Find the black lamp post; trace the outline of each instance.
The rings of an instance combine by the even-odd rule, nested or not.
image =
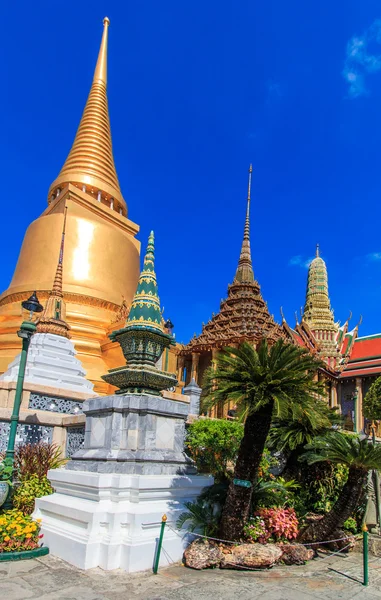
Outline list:
[[[22,322],[20,329],[17,334],[22,340],[22,349],[20,359],[13,409],[11,419],[9,437],[6,455],[6,459],[10,460],[13,468],[14,458],[15,444],[19,415],[21,404],[24,379],[28,352],[31,339],[36,330],[36,325],[31,320],[34,312],[39,313],[43,311],[43,306],[39,303],[35,290],[28,300],[22,302],[22,307],[30,312],[30,320]],[[3,508],[9,509],[12,508],[11,494],[9,494]]]

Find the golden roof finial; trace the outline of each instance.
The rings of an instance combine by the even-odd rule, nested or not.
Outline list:
[[[37,322],[37,333],[51,333],[69,338],[69,333],[70,327],[66,321],[66,309],[63,297],[62,284],[63,264],[64,244],[66,225],[67,206],[65,207],[60,249],[59,257],[53,285],[48,298],[45,308]]]
[[[113,207],[118,213],[121,209],[123,215],[127,216],[127,207],[121,192],[113,157],[111,133],[107,95],[107,52],[109,20],[107,16],[103,21],[104,25],[103,34],[93,80],[89,95],[73,145],[67,158],[58,176],[49,188],[49,198],[56,197],[58,188],[62,189],[66,185],[70,183],[79,187],[96,198],[100,191],[100,198],[107,197],[107,201],[113,200]]]
[[[110,22],[107,16],[103,20],[104,27],[102,39],[97,62],[94,74],[93,81],[103,81],[107,87],[107,58],[108,36],[108,29]]]
[[[316,245],[316,258],[320,257],[320,246],[318,242]]]
[[[248,187],[247,206],[243,240],[241,250],[238,266],[235,277],[235,281],[244,282],[254,282],[254,276],[251,259],[250,238],[250,213],[251,191],[252,166],[250,163],[248,182]]]

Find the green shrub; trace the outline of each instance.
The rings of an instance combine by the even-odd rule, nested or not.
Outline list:
[[[351,517],[349,517],[344,523],[343,528],[344,530],[352,532],[354,534],[356,534],[358,532],[358,528],[357,523],[355,518]]]
[[[54,491],[45,474],[40,478],[35,473],[28,478],[22,481],[20,485],[15,489],[13,497],[13,506],[25,514],[30,514],[34,511],[35,499],[52,494]]]
[[[208,473],[213,475],[218,482],[231,476],[233,471],[238,452],[243,435],[243,424],[234,421],[205,419],[200,419],[189,425],[187,432],[186,445],[189,455],[195,462],[197,468],[200,473]]]
[[[339,464],[335,465],[328,463],[318,463],[309,466],[305,463],[301,463],[302,467],[302,476],[300,482],[301,487],[290,504],[294,507],[299,518],[303,517],[309,512],[324,514],[330,511],[337,499],[347,479],[348,473],[348,468],[344,465]]]
[[[381,377],[378,377],[374,383],[370,387],[363,400],[363,413],[364,417],[370,420],[381,420]]]

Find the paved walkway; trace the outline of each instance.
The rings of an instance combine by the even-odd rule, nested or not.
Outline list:
[[[381,598],[381,559],[370,558],[370,586],[365,588],[359,583],[338,573],[346,573],[356,579],[362,576],[362,557],[358,554],[352,554],[345,558],[334,557],[324,560],[316,559],[305,566],[295,567],[276,567],[268,571],[255,572],[223,570],[194,571],[178,565],[162,569],[156,576],[149,572],[129,575],[121,571],[105,572],[98,568],[84,572],[52,556],[47,556],[40,559],[0,564],[0,598],[7,600],[25,600],[29,599],[50,600],[222,600],[309,600],[313,599],[330,600],[350,599],[375,600]]]

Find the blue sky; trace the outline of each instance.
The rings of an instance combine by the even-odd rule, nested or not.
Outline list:
[[[140,238],[145,246],[150,228],[156,231],[158,285],[166,316],[173,320],[178,341],[187,341],[217,310],[235,271],[243,232],[248,164],[253,162],[252,251],[255,273],[271,311],[278,320],[280,305],[292,325],[294,312],[304,303],[307,270],[305,265],[318,243],[328,267],[330,294],[336,318],[342,321],[353,311],[353,326],[363,313],[362,335],[381,331],[381,149],[381,2],[325,1],[313,3],[297,0],[180,2],[174,0],[29,2],[23,0],[2,6],[3,28],[0,42],[7,86],[1,95],[2,245],[1,290],[9,285],[26,227],[45,210],[47,191],[69,151],[89,91],[105,14],[111,19],[109,46],[109,101],[116,166],[131,219],[141,225]]]

